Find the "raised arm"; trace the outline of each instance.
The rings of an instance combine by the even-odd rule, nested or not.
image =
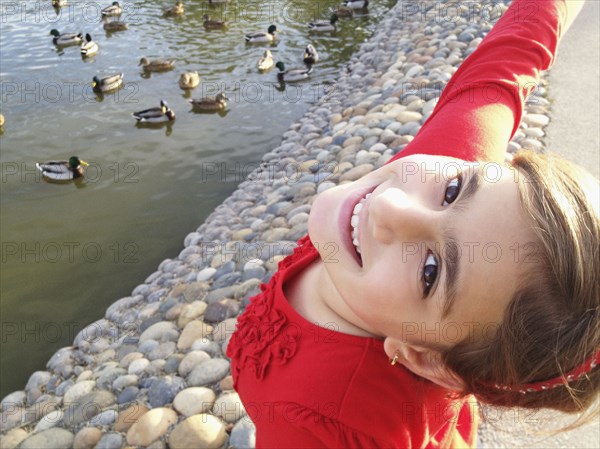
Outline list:
[[[515,0],[475,51],[462,63],[444,90],[436,107],[415,138],[395,159],[411,154],[428,154],[449,156],[467,160],[489,160],[499,162],[503,161],[508,143],[518,128],[522,115],[524,102],[527,96],[537,85],[541,72],[552,65],[557,53],[558,43],[583,6],[583,0]]]

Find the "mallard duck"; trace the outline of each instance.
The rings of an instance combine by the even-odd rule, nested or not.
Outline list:
[[[268,42],[272,42],[275,38],[275,34],[278,28],[274,25],[270,25],[267,32],[252,32],[245,35],[245,39],[247,43]]]
[[[151,123],[160,123],[174,121],[175,119],[175,112],[171,109],[170,109],[165,100],[161,100],[160,105],[162,106],[147,109],[138,112],[134,112],[133,115],[138,122]]]
[[[55,29],[50,30],[50,34],[54,36],[53,43],[58,46],[65,46],[76,45],[81,43],[83,39],[82,33],[61,33]]]
[[[142,66],[144,71],[150,72],[155,71],[165,71],[170,70],[174,68],[174,60],[166,59],[161,59],[149,60],[145,57],[142,57],[138,65]]]
[[[179,79],[179,84],[180,88],[185,89],[192,89],[200,84],[200,77],[197,71],[192,72],[186,72],[181,75]]]
[[[274,63],[270,50],[265,50],[264,54],[263,55],[259,60],[257,66],[259,70],[264,71],[271,69],[273,67]]]
[[[83,177],[84,173],[84,167],[88,166],[89,164],[75,156],[71,156],[68,161],[51,161],[43,163],[36,163],[36,168],[41,172],[43,176],[51,180],[58,181],[64,181],[71,180]]]
[[[108,76],[101,78],[97,76],[93,77],[92,87],[95,92],[101,92],[103,93],[118,89],[123,85],[123,81],[124,73],[117,74]]]
[[[344,6],[345,6],[352,9],[363,9],[368,7],[369,1],[367,0],[344,0]]]
[[[308,23],[308,27],[311,31],[320,32],[334,31],[337,30],[336,22],[338,21],[338,17],[336,14],[332,14],[329,21],[319,21]]]
[[[128,24],[124,22],[120,21],[112,21],[110,22],[105,22],[103,25],[104,30],[109,32],[122,31],[127,30],[128,28]]]
[[[205,28],[214,29],[226,28],[228,25],[228,23],[224,21],[214,20],[211,19],[210,15],[205,14],[204,16],[203,14],[203,25]]]
[[[123,10],[118,1],[113,1],[112,5],[106,7],[101,10],[101,14],[104,16],[114,16],[121,15]]]
[[[277,76],[280,81],[291,82],[300,81],[308,78],[309,75],[312,71],[312,66],[307,68],[294,68],[286,70],[284,63],[280,61],[275,65],[279,70]]]
[[[56,7],[54,8],[59,8],[67,5],[67,0],[52,0],[52,6]]]
[[[304,50],[303,60],[306,64],[311,65],[317,62],[318,62],[319,56],[315,48],[312,44],[308,44],[306,47],[305,52]]]
[[[184,12],[184,5],[181,1],[177,1],[175,5],[172,7],[165,8],[163,9],[164,13],[164,15],[169,16],[182,15]]]
[[[86,42],[84,42],[81,46],[81,54],[84,56],[90,56],[94,55],[98,52],[99,48],[97,44],[93,41],[91,36],[88,32],[85,36]]]
[[[338,16],[338,18],[343,17],[350,18],[354,16],[354,9],[347,6],[340,6],[336,9],[330,9],[330,11]]]
[[[228,98],[223,93],[219,93],[214,97],[209,96],[199,99],[189,99],[193,109],[199,111],[216,111],[224,109],[227,105]]]
[[[208,3],[211,4],[223,4],[228,2],[230,0],[209,0]]]

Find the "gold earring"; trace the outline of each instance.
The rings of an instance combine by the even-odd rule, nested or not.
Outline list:
[[[392,359],[390,359],[390,365],[393,366],[398,362],[400,355],[398,350],[396,350]]]

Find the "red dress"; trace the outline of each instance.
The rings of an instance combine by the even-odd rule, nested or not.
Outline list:
[[[278,271],[239,317],[237,329],[230,341],[227,352],[231,362],[234,384],[257,430],[256,448],[344,448],[458,448],[475,446],[477,426],[477,409],[472,397],[458,400],[450,399],[447,390],[412,374],[402,366],[390,367],[381,340],[344,334],[328,328],[324,323],[309,323],[291,307],[283,293],[283,285],[320,256],[307,236],[299,241],[294,253],[281,262]],[[443,93],[437,106],[414,140],[397,158],[416,153],[450,156],[466,160],[503,161],[508,142],[518,127],[521,117],[524,98],[535,87],[540,71],[551,66],[566,13],[563,3],[555,1],[516,0],[473,54],[464,61]]]

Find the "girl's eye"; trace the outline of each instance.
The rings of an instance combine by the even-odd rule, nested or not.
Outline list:
[[[429,253],[426,259],[423,269],[422,276],[424,296],[425,297],[428,295],[436,280],[438,275],[438,263],[436,258],[433,253]]]
[[[443,203],[444,207],[445,206],[454,202],[458,196],[460,192],[462,185],[462,177],[460,173],[456,178],[452,179],[448,184],[446,188]]]

